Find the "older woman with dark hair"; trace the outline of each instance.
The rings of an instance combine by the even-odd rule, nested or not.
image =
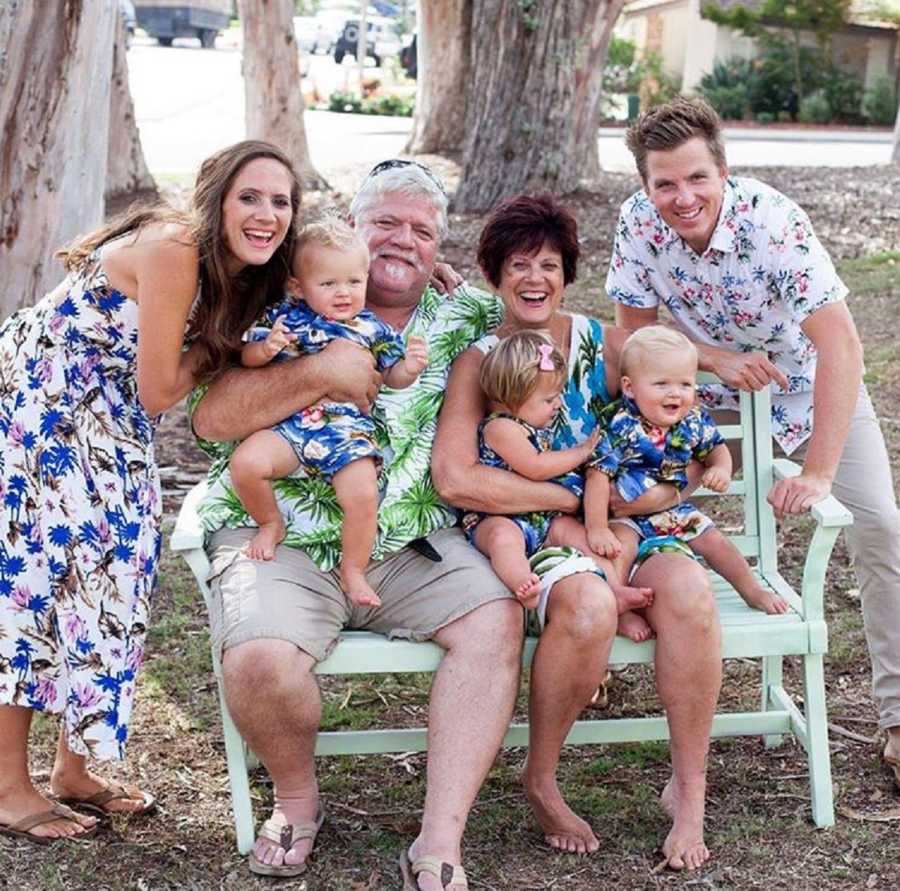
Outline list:
[[[502,514],[548,511],[577,512],[577,498],[559,484],[529,481],[514,473],[479,463],[476,430],[487,406],[478,381],[482,361],[501,337],[534,328],[548,333],[567,361],[568,377],[555,430],[555,447],[570,447],[590,437],[602,408],[614,399],[619,389],[618,355],[628,332],[582,315],[561,312],[564,288],[576,278],[579,253],[576,221],[570,212],[549,195],[516,197],[495,208],[481,235],[477,258],[484,275],[505,306],[505,320],[495,333],[478,342],[456,360],[450,377],[433,454],[432,473],[440,494],[460,509]],[[571,727],[604,675],[617,621],[616,600],[609,586],[595,573],[592,558],[575,554],[562,559],[545,559],[540,606],[541,634],[533,661],[530,690],[530,742],[522,783],[548,843],[559,850],[580,853],[596,852],[600,844],[589,825],[569,808],[557,787],[556,774],[561,747]],[[673,771],[661,801],[674,822],[662,848],[672,868],[696,868],[710,856],[703,840],[706,759],[710,728],[720,685],[720,639],[711,587],[706,572],[695,562],[679,554],[661,553],[652,556],[639,567],[632,583],[654,589],[654,602],[643,613],[657,639],[655,656],[658,691],[669,720]],[[673,486],[661,485],[618,510],[622,514],[667,508],[678,499]]]

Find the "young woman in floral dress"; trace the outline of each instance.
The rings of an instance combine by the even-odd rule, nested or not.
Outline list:
[[[132,211],[60,252],[69,275],[36,305],[13,314],[0,326],[0,832],[42,842],[90,833],[96,821],[76,811],[145,813],[155,804],[150,793],[106,781],[88,770],[87,755],[103,760],[123,758],[160,548],[160,493],[152,439],[158,415],[184,397],[197,382],[215,374],[234,356],[241,334],[284,289],[301,191],[288,159],[275,146],[253,141],[236,144],[208,158],[200,168],[191,210],[182,214],[163,207]],[[34,711],[58,713],[62,723],[47,796],[35,787],[28,770],[28,738]]]

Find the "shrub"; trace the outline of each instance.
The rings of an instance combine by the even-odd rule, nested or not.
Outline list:
[[[863,114],[873,124],[889,126],[893,124],[897,110],[897,100],[892,83],[888,78],[883,77],[878,80],[873,88],[866,92],[863,102]]]
[[[347,113],[360,113],[362,110],[362,101],[359,96],[354,93],[349,92],[335,91],[329,96],[328,107],[328,111]]]
[[[824,90],[817,90],[803,98],[800,102],[799,117],[800,120],[807,123],[826,123],[832,120],[832,110]]]
[[[670,101],[676,98],[680,90],[680,82],[665,72],[663,68],[662,58],[657,52],[647,52],[639,63],[641,76],[639,93],[641,110],[645,110]]]
[[[771,112],[764,111],[756,113],[755,117],[756,121],[761,124],[770,124],[776,121],[776,116]]]
[[[333,112],[379,115],[404,116],[412,116],[415,101],[398,96],[390,95],[374,98],[361,99],[357,94],[349,92],[337,91],[330,95],[328,102],[328,110]]]
[[[700,80],[699,91],[724,119],[743,119],[750,110],[750,85],[755,73],[751,61],[738,58],[733,58],[725,62],[716,63],[712,71]]]
[[[860,80],[853,76],[836,68],[832,67],[826,73],[822,88],[831,110],[833,120],[856,121],[860,120],[863,94],[863,86]]]

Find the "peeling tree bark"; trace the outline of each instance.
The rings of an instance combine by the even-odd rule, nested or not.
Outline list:
[[[500,200],[522,191],[545,189],[561,195],[574,191],[583,178],[599,173],[596,144],[601,79],[611,28],[623,4],[618,0],[540,0],[529,5],[493,0],[473,0],[472,49],[462,173],[453,208],[460,212],[486,211]]]
[[[91,230],[102,222],[104,186],[107,167],[113,34],[119,5],[111,0],[55,0],[51,5],[23,0],[5,0],[0,5],[0,131],[3,135],[0,161],[0,316],[36,300],[62,277],[62,266],[51,254],[77,234]]]
[[[247,138],[265,140],[279,146],[291,159],[304,188],[316,190],[327,188],[327,183],[314,169],[310,157],[304,122],[304,102],[302,97],[297,48],[292,19],[294,5],[292,0],[239,0],[238,4],[243,34],[243,53],[242,68],[245,86],[246,128]]]
[[[418,32],[417,41],[418,69],[416,103],[412,129],[405,151],[412,154],[419,153],[452,154],[462,149],[465,132],[467,89],[471,59],[470,31],[472,12],[472,0],[419,0],[417,22]]]
[[[156,184],[147,166],[135,117],[133,100],[130,92],[127,62],[127,34],[123,15],[118,15],[114,42],[112,84],[110,103],[110,122],[107,179],[105,196],[107,200],[142,191],[156,192]]]

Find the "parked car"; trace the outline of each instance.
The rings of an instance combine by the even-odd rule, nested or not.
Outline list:
[[[119,9],[125,23],[127,39],[128,43],[134,37],[136,25],[136,15],[134,3],[130,0],[119,0]]]
[[[408,77],[415,79],[417,78],[417,35],[413,34],[412,40],[408,45],[404,46],[400,53],[400,62]]]
[[[371,16],[366,19],[367,32],[366,55],[374,59],[376,66],[380,66],[382,59],[388,56],[400,54],[401,42],[394,30],[392,20],[378,16]],[[359,29],[359,20],[354,18],[346,20],[334,49],[334,59],[337,64],[341,64],[345,55],[356,57]]]
[[[332,49],[335,39],[334,29],[323,18],[310,16],[294,16],[293,23],[295,36],[299,49],[305,53],[329,53]]]
[[[204,48],[213,48],[219,32],[228,26],[233,9],[232,0],[192,0],[188,2],[181,0],[134,0],[138,24],[162,46],[170,46],[175,38],[186,37],[197,37]]]

